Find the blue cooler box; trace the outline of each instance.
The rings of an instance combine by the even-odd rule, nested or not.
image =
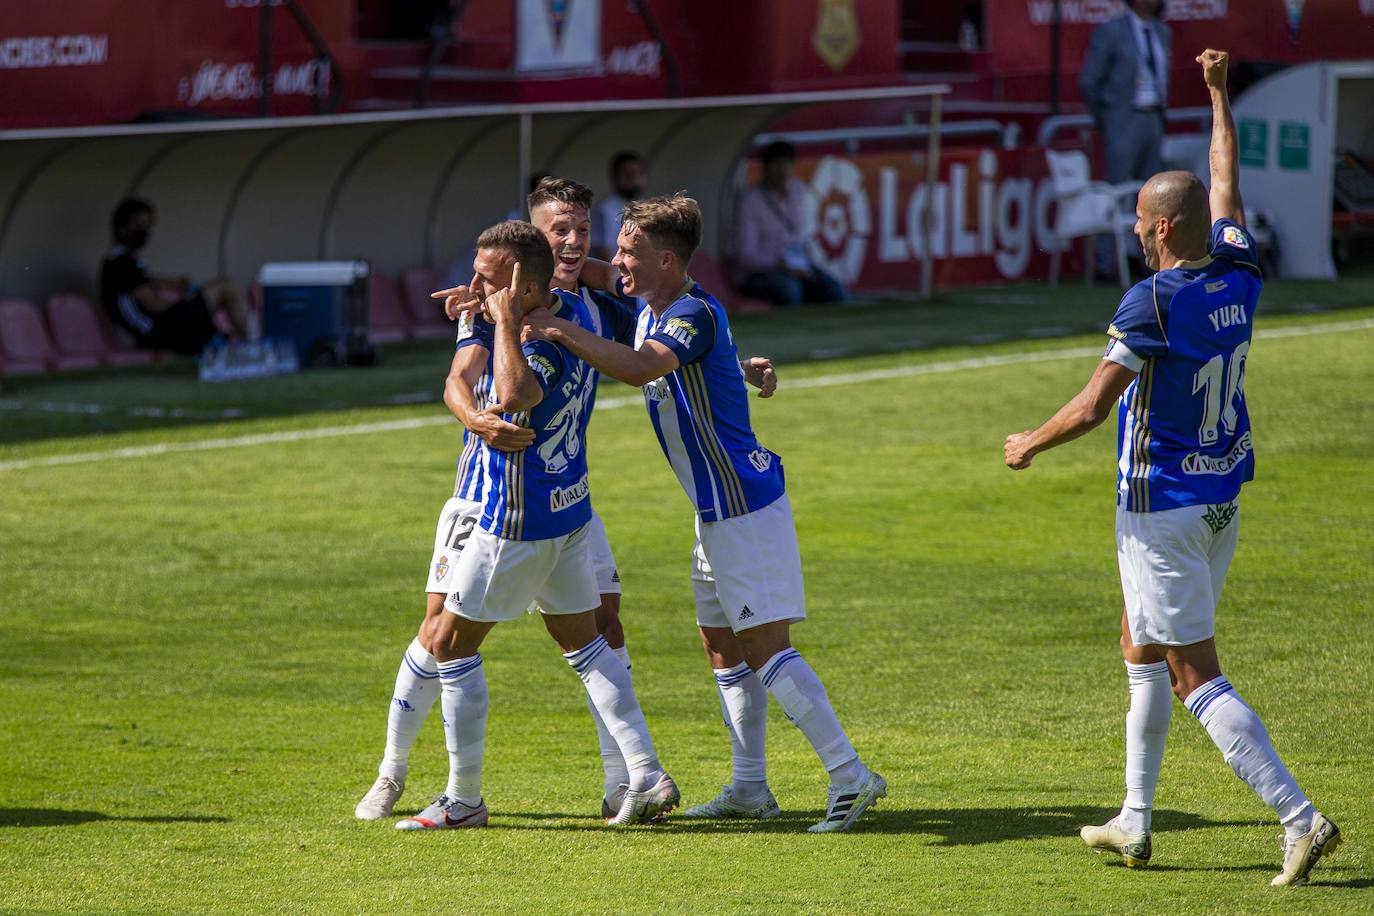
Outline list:
[[[258,277],[263,292],[263,336],[292,341],[302,367],[317,367],[372,362],[372,352],[368,339],[367,277],[370,270],[366,261],[325,261],[321,262],[274,262],[263,264]]]

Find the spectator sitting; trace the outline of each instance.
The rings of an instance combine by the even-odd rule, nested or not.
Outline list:
[[[249,337],[248,302],[240,286],[223,278],[197,287],[185,277],[154,277],[149,274],[139,252],[147,245],[155,220],[155,209],[146,201],[132,197],[121,202],[114,211],[111,225],[114,244],[100,267],[101,300],[113,321],[131,332],[140,348],[167,350],[186,355],[198,355],[219,332],[210,316],[223,310],[238,339]]]
[[[845,290],[838,280],[811,262],[805,250],[805,215],[807,187],[793,176],[797,155],[795,147],[783,140],[767,144],[762,153],[763,175],[759,184],[745,192],[738,204],[736,230],[736,260],[741,276],[739,291],[746,296],[767,300],[777,305],[794,306],[806,302],[837,302],[846,299]]]
[[[635,200],[643,193],[645,185],[645,170],[643,161],[637,153],[626,151],[618,154],[611,160],[610,171],[613,193],[604,198],[596,207],[593,216],[593,234],[591,256],[609,262],[616,252],[618,236],[625,205]]]

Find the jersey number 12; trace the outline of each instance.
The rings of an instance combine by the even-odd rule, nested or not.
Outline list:
[[[1203,416],[1199,431],[1199,443],[1204,446],[1214,444],[1218,441],[1218,425],[1223,428],[1228,436],[1234,434],[1238,419],[1238,399],[1243,397],[1243,378],[1250,342],[1246,341],[1234,349],[1228,359],[1222,354],[1215,355],[1194,376],[1193,393],[1203,392]]]

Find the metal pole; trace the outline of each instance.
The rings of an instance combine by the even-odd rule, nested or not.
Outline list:
[[[1049,51],[1050,61],[1049,111],[1052,116],[1059,114],[1060,100],[1061,65],[1060,55],[1061,33],[1061,0],[1053,0],[1050,27],[1050,47]]]
[[[936,95],[931,97],[930,121],[926,155],[925,192],[925,205],[922,222],[923,252],[920,293],[922,299],[930,299],[933,291],[933,270],[934,266],[933,243],[934,209],[936,205],[936,186],[939,169],[941,119],[942,115],[942,96]]]
[[[526,110],[520,114],[519,125],[519,166],[516,210],[525,211],[528,190],[529,177],[532,172],[532,114]]]
[[[259,68],[259,93],[258,116],[265,118],[269,116],[272,90],[271,63],[272,59],[271,49],[272,39],[272,3],[265,2],[260,5]]]

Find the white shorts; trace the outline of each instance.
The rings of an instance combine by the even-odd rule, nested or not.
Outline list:
[[[1195,506],[1155,512],[1130,512],[1118,507],[1116,517],[1117,552],[1129,631],[1134,645],[1190,645],[1214,636],[1214,614],[1238,540],[1237,503],[1214,506]]]
[[[729,628],[736,632],[774,621],[799,621],[805,618],[804,582],[790,502],[785,494],[768,506],[742,516],[715,522],[696,521],[697,540],[693,551],[692,575],[699,627]]]
[[[445,609],[467,619],[486,622],[516,620],[535,603],[544,613],[558,615],[579,613],[595,609],[601,602],[591,561],[589,526],[585,525],[572,533],[554,538],[530,541],[505,540],[478,527],[471,533],[453,571],[453,586],[445,602]]]
[[[604,523],[598,514],[593,510],[591,520],[587,527],[590,541],[591,558],[600,594],[621,594],[621,582],[613,553],[610,546]]]
[[[425,589],[427,593],[447,594],[454,579],[452,572],[464,545],[473,531],[481,513],[481,505],[476,502],[454,497],[446,501],[436,524],[435,541]]]

